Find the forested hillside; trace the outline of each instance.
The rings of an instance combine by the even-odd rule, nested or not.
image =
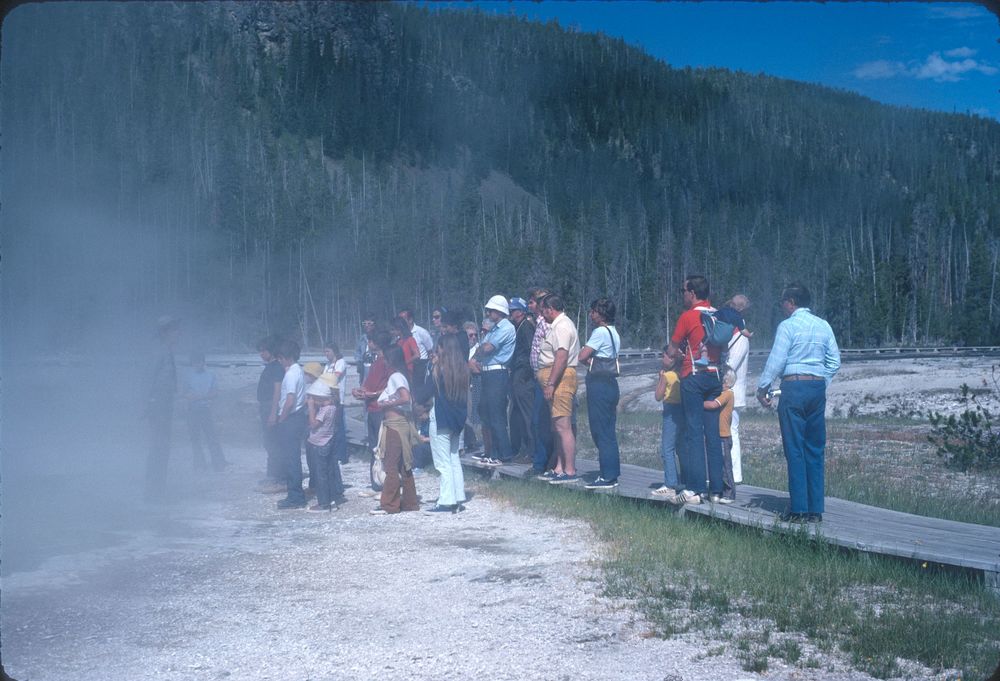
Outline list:
[[[755,300],[750,326],[769,339],[779,316],[774,302],[783,283],[798,278],[815,290],[816,309],[830,320],[845,346],[903,343],[997,343],[1000,324],[996,279],[1000,239],[1000,124],[992,120],[883,106],[855,95],[763,76],[671,68],[623,42],[513,18],[388,4],[68,3],[18,7],[3,23],[2,73],[4,298],[8,313],[45,305],[58,315],[35,332],[46,343],[115,314],[142,324],[149,313],[182,308],[201,322],[215,347],[237,347],[264,332],[294,331],[308,341],[353,338],[363,310],[386,316],[400,304],[415,305],[420,319],[437,303],[475,311],[493,293],[522,294],[527,285],[543,283],[565,293],[582,324],[579,306],[604,293],[619,301],[621,329],[632,344],[661,343],[679,309],[677,290],[686,272],[709,276],[718,300],[741,290]]]

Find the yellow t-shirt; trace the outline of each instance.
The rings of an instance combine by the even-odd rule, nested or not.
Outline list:
[[[666,388],[662,402],[669,404],[681,404],[680,383],[680,377],[676,371],[661,371],[660,375],[665,381]]]
[[[734,404],[734,394],[732,389],[726,389],[714,400],[721,406],[720,419],[720,437],[731,437],[731,427]]]

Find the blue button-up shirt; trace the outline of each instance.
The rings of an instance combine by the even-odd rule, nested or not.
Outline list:
[[[824,320],[812,314],[808,308],[800,307],[778,326],[775,339],[766,364],[759,381],[758,388],[767,390],[775,379],[786,375],[803,374],[818,376],[825,378],[827,386],[840,367],[840,355],[838,346],[830,325]]]
[[[516,330],[513,324],[507,319],[503,317],[483,339],[481,345],[490,344],[494,349],[490,354],[480,353],[479,361],[480,365],[484,366],[501,364],[506,366],[512,357],[516,342]]]

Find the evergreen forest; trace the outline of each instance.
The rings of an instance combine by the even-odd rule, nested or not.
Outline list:
[[[617,39],[511,17],[388,3],[67,3],[18,6],[3,22],[2,67],[4,320],[34,346],[63,346],[90,327],[115,319],[148,335],[150,321],[166,311],[180,311],[197,322],[210,348],[249,349],[262,333],[290,333],[313,347],[323,339],[354,341],[362,314],[386,317],[406,304],[423,324],[439,303],[481,316],[481,303],[496,292],[519,296],[532,284],[563,292],[582,329],[589,300],[607,294],[619,304],[618,326],[630,346],[661,345],[680,309],[679,287],[687,273],[709,276],[717,304],[739,291],[753,299],[749,325],[765,343],[781,317],[776,301],[783,284],[798,279],[814,290],[814,309],[832,323],[842,346],[1000,343],[997,273],[1000,239],[1000,122],[980,117],[886,106],[853,94],[761,75],[672,67]]]

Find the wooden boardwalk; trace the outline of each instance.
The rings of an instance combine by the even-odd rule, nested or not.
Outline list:
[[[685,516],[704,517],[757,528],[765,532],[807,532],[832,544],[848,549],[973,571],[982,574],[986,585],[1000,592],[1000,528],[925,517],[828,497],[822,523],[798,525],[779,522],[777,517],[788,505],[788,495],[784,492],[747,485],[738,485],[736,502],[730,505],[709,504],[674,506],[651,496],[649,492],[662,484],[662,471],[623,464],[618,488],[608,491],[586,490],[582,483],[560,486],[580,493],[613,494],[667,507]],[[461,460],[466,468],[513,478],[523,478],[530,466],[522,464],[510,464],[497,468],[486,467],[467,456]],[[349,441],[359,446],[364,441],[364,427],[358,418],[348,418]],[[598,465],[595,461],[578,459],[577,468],[586,481],[597,476]]]
[[[925,517],[828,497],[822,523],[796,524],[781,523],[777,516],[787,508],[788,493],[747,485],[737,485],[736,503],[674,506],[651,496],[649,492],[662,484],[662,471],[623,464],[618,488],[607,491],[586,490],[582,483],[559,486],[584,493],[612,494],[677,509],[680,514],[711,518],[761,529],[766,532],[807,532],[832,544],[849,549],[974,571],[981,574],[989,588],[1000,591],[1000,528]],[[461,459],[466,467],[522,479],[531,466],[510,463],[500,468],[485,467],[468,457]],[[597,476],[598,465],[595,461],[577,459],[578,470],[586,481]]]

